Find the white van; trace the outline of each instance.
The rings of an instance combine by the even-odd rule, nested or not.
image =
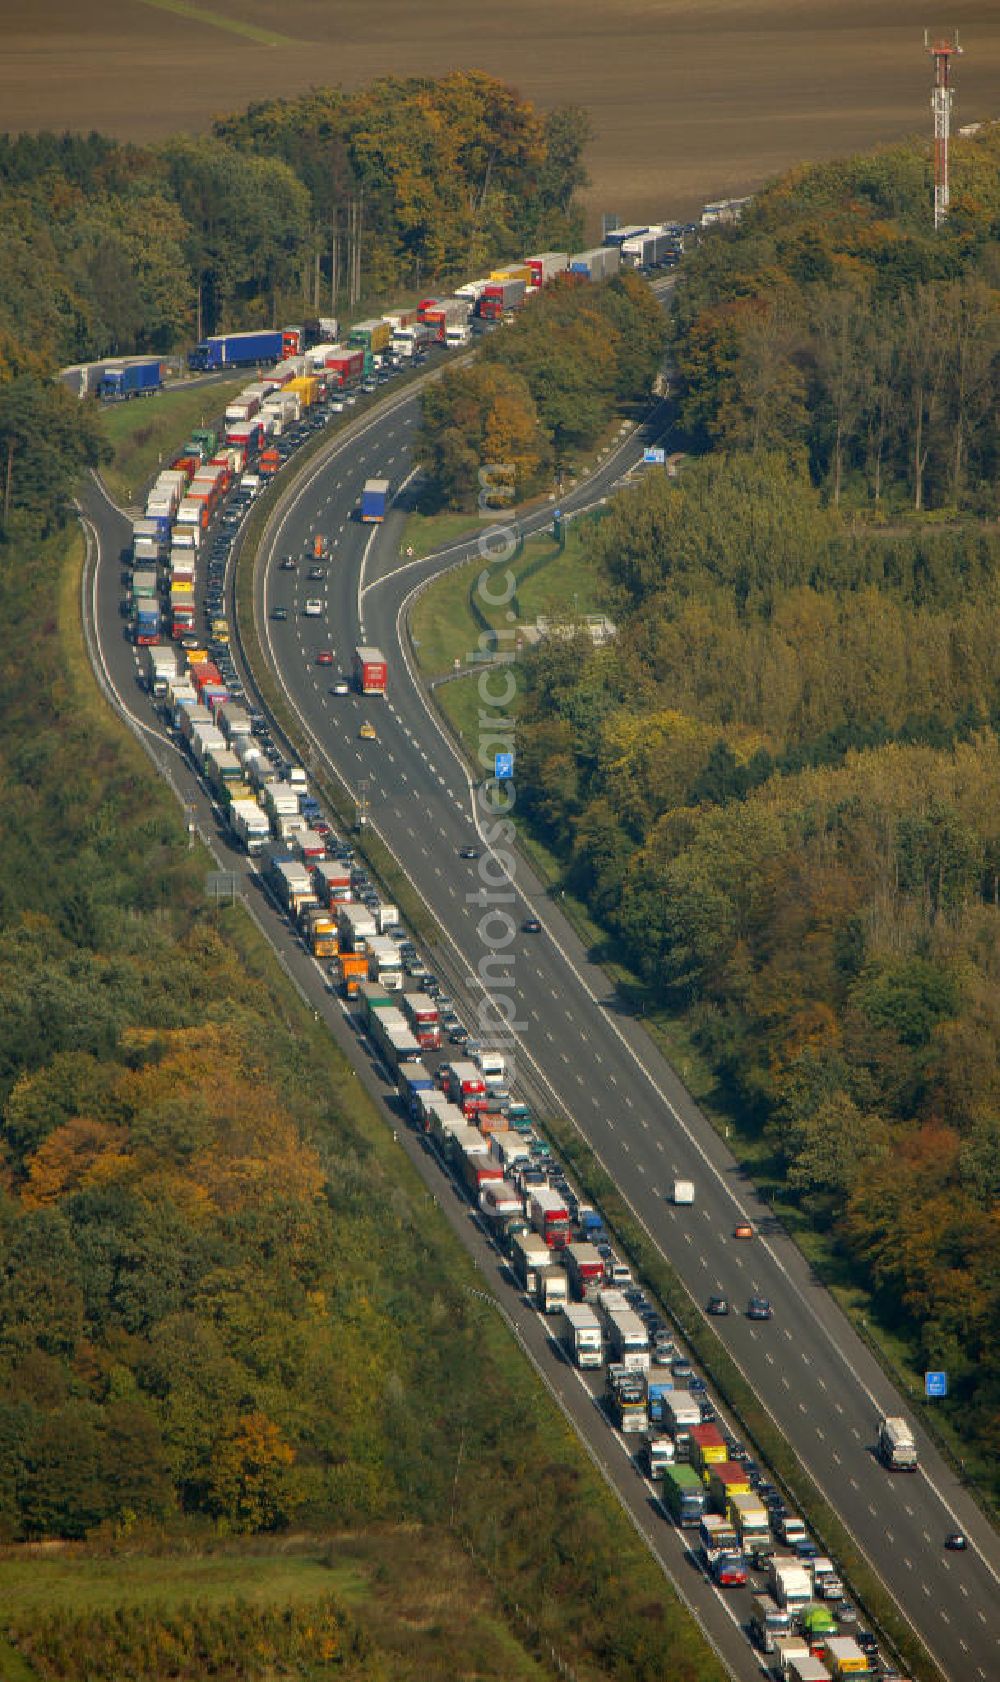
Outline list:
[[[673,1183],[671,1202],[676,1206],[692,1205],[694,1201],[694,1185],[691,1180],[683,1179],[675,1179]]]

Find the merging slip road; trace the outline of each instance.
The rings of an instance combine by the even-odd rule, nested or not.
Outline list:
[[[492,904],[511,915],[515,933],[509,947],[518,1025],[515,1059],[520,1082],[544,1113],[567,1115],[591,1144],[643,1225],[701,1304],[716,1290],[729,1296],[736,1312],[716,1326],[741,1369],[952,1682],[995,1682],[1000,1676],[1000,1561],[996,1536],[924,1433],[917,1431],[922,1466],[916,1477],[889,1475],[872,1457],[876,1420],[882,1412],[912,1415],[645,1033],[621,1008],[609,979],[595,966],[526,861],[516,852],[510,872],[487,842],[473,781],[416,674],[406,628],[407,608],[422,584],[478,552],[471,542],[418,562],[400,559],[401,511],[375,529],[358,523],[357,507],[365,478],[388,476],[394,494],[410,482],[419,393],[411,388],[345,428],[282,500],[258,552],[254,607],[267,660],[296,714],[310,756],[366,806],[367,820],[398,860],[442,930],[434,960],[470,1027],[484,991],[479,964],[502,924],[479,925]],[[127,699],[138,728],[152,732],[118,611],[118,556],[128,526],[94,490],[85,505],[100,551],[86,612],[99,637],[110,687]],[[561,500],[567,516],[609,494],[641,459],[643,447],[667,437],[669,410],[657,402],[640,429],[625,436],[594,477]],[[361,641],[381,646],[389,662],[389,696],[386,702],[330,692]],[[736,1675],[753,1674],[754,1661],[741,1637],[738,1651],[709,1586],[685,1588]],[[272,916],[276,943],[328,1013],[314,968]],[[318,532],[333,542],[322,580],[310,580],[312,539]],[[673,1209],[666,1196],[677,1175],[696,1183],[694,1207]],[[191,778],[160,732],[155,757],[182,785]],[[757,1293],[772,1300],[775,1320],[753,1324],[741,1310]],[[944,1553],[944,1536],[964,1529],[972,1545],[965,1556]],[[523,534],[551,522],[551,507],[520,521]],[[752,1242],[734,1240],[734,1226],[743,1217],[755,1224]],[[492,669],[490,697],[504,695],[503,667]],[[227,868],[249,868],[219,840]],[[527,914],[541,920],[541,934],[521,932]],[[306,599],[320,598],[321,617],[304,616]],[[483,848],[481,861],[458,857],[469,844]],[[375,723],[377,740],[359,738],[362,721]],[[319,650],[333,650],[334,667],[316,665]],[[296,571],[279,569],[285,555],[297,558]],[[191,796],[204,826],[213,821]]]

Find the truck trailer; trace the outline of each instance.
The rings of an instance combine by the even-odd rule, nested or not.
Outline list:
[[[354,652],[353,672],[355,687],[363,696],[376,696],[385,697],[387,692],[387,666],[385,656],[379,648],[359,645]]]
[[[299,328],[286,328],[278,330],[255,331],[210,336],[200,342],[190,354],[188,360],[191,371],[212,371],[230,367],[248,366],[263,362],[278,362],[299,353],[301,332]]]
[[[98,387],[98,396],[101,401],[117,401],[136,397],[152,395],[162,388],[162,367],[159,360],[110,365],[104,368]]]
[[[594,1309],[587,1303],[567,1303],[562,1308],[562,1341],[578,1368],[596,1368],[602,1364],[602,1336],[600,1322]]]
[[[382,523],[386,516],[389,491],[389,481],[383,478],[367,480],[363,486],[360,516],[362,523]]]
[[[705,1490],[696,1472],[689,1465],[675,1464],[664,1467],[662,1490],[664,1504],[676,1524],[683,1528],[698,1528],[705,1508]]]
[[[916,1472],[918,1465],[917,1449],[912,1430],[902,1417],[884,1417],[879,1421],[877,1444],[878,1457],[886,1469],[911,1472]]]

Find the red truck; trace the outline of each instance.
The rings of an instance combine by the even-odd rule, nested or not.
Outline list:
[[[579,1301],[586,1301],[605,1285],[605,1267],[603,1259],[593,1243],[581,1242],[567,1245],[565,1261],[574,1293]]]
[[[200,698],[206,688],[222,687],[223,682],[221,674],[217,666],[212,662],[206,661],[191,668],[191,679]]]
[[[462,1150],[459,1161],[461,1175],[474,1204],[478,1207],[481,1190],[489,1183],[502,1183],[503,1175],[501,1167],[489,1157]]]
[[[259,459],[258,468],[259,473],[264,476],[271,476],[278,472],[282,459],[278,450],[272,447],[262,451]]]
[[[428,995],[405,993],[402,1000],[404,1014],[409,1024],[411,1031],[422,1049],[439,1049],[441,1044],[441,1034],[440,1015],[436,1004]]]
[[[338,389],[342,389],[361,379],[364,371],[364,348],[344,347],[328,353],[325,360],[328,382]]]
[[[385,697],[387,692],[387,667],[385,658],[381,650],[373,647],[357,646],[354,655],[354,676],[355,686],[362,695],[371,695]]]
[[[526,291],[525,282],[521,279],[510,279],[502,281],[488,282],[478,300],[477,307],[480,318],[484,320],[500,321],[507,313],[521,307],[524,303]]]
[[[568,270],[569,262],[569,254],[564,252],[550,252],[527,257],[523,261],[531,272],[531,279],[529,283],[532,289],[539,289],[555,276]]]
[[[571,1230],[569,1212],[564,1200],[552,1187],[544,1186],[532,1192],[528,1206],[528,1217],[533,1228],[550,1248],[563,1248],[568,1244]]]
[[[450,1101],[460,1107],[467,1116],[474,1116],[487,1105],[488,1099],[484,1080],[480,1070],[473,1062],[464,1061],[448,1064],[444,1071],[445,1091]]]

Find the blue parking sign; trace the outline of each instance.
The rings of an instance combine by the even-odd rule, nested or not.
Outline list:
[[[943,1371],[927,1371],[925,1375],[925,1394],[927,1398],[943,1398],[947,1396],[947,1373]]]
[[[510,780],[513,776],[514,757],[512,752],[497,752],[495,756],[495,778],[499,781]]]

